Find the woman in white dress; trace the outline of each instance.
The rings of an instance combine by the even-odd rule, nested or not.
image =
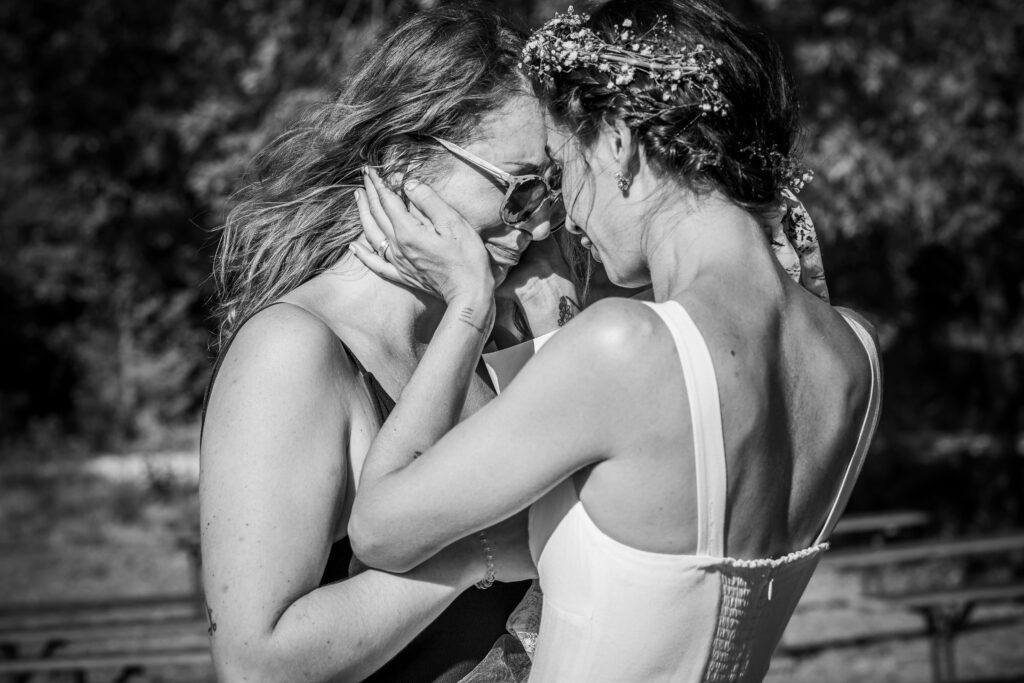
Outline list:
[[[654,303],[609,298],[590,307],[551,338],[495,400],[456,427],[465,392],[493,316],[492,285],[483,248],[468,224],[423,183],[405,186],[411,210],[373,174],[358,199],[364,227],[387,238],[379,255],[358,248],[358,257],[385,277],[424,287],[450,304],[426,354],[369,451],[349,525],[354,552],[367,564],[393,571],[407,570],[453,541],[530,507],[530,545],[545,596],[531,681],[759,681],[845,505],[874,431],[880,404],[880,367],[872,328],[858,315],[832,307],[796,284],[773,257],[763,218],[803,178],[791,156],[797,129],[793,90],[774,45],[704,0],[611,1],[590,17],[572,12],[556,17],[532,37],[522,60],[550,114],[549,153],[562,166],[567,223],[620,287],[652,286]],[[502,549],[480,534],[489,569],[485,587],[502,561]]]

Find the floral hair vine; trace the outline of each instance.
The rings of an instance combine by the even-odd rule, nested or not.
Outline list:
[[[664,16],[659,18],[651,29],[644,32],[636,30],[629,18],[614,27],[614,37],[609,42],[585,25],[590,16],[578,13],[570,6],[565,14],[558,14],[533,34],[524,49],[520,66],[527,74],[543,79],[551,79],[553,74],[569,72],[581,67],[591,67],[608,76],[607,87],[629,97],[638,105],[656,106],[662,102],[667,102],[680,90],[689,91],[699,104],[701,117],[710,114],[726,115],[729,105],[719,90],[719,82],[715,71],[723,62],[702,44],[681,51]],[[643,74],[661,90],[659,102],[635,84],[637,73]]]
[[[660,16],[649,30],[640,32],[629,18],[613,26],[611,39],[602,38],[587,25],[590,16],[576,12],[571,5],[564,14],[558,14],[532,34],[523,51],[520,68],[528,75],[551,84],[554,74],[570,72],[580,68],[591,68],[608,77],[605,87],[626,97],[640,115],[654,116],[664,109],[679,91],[687,93],[699,108],[698,116],[727,116],[731,107],[720,90],[717,70],[724,61],[701,43],[689,48],[681,46],[665,16]],[[750,160],[772,173],[779,183],[794,194],[799,192],[814,174],[794,158],[760,145],[752,145],[741,150]],[[637,73],[646,76],[647,83],[637,83]]]
[[[798,194],[805,186],[813,180],[814,173],[797,159],[783,154],[775,149],[768,149],[762,146],[747,146],[740,151],[764,168],[770,171],[784,187],[794,194]]]

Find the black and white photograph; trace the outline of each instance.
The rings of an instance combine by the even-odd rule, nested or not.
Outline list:
[[[0,682],[304,683],[1022,683],[1024,674],[1024,9],[1018,0],[99,0],[31,0],[0,6]]]

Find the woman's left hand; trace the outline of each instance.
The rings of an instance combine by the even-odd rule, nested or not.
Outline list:
[[[829,303],[829,296],[820,249],[815,227],[803,205],[792,192],[784,191],[777,213],[770,217],[766,227],[769,232],[773,249],[777,258],[790,277],[810,292]]]
[[[498,286],[495,292],[497,312],[493,336],[499,348],[504,348],[550,332],[557,329],[563,321],[561,315],[561,300],[568,299],[577,310],[579,296],[566,263],[554,237],[548,237],[543,240],[532,242],[522,255],[520,263],[511,269],[503,283]]]
[[[392,281],[431,293],[448,303],[461,296],[493,295],[494,283],[489,256],[478,234],[461,215],[425,184],[410,180],[403,185],[410,204],[409,208],[383,181],[374,169],[367,169],[364,176],[364,190],[356,190],[356,200],[366,239],[372,250],[357,242],[352,245],[353,254],[368,268],[380,276]]]

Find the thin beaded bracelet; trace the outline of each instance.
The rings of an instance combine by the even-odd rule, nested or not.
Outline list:
[[[484,531],[480,531],[477,535],[483,550],[486,562],[485,578],[475,584],[476,588],[482,590],[490,588],[495,581],[496,577],[493,551],[490,543]]]

